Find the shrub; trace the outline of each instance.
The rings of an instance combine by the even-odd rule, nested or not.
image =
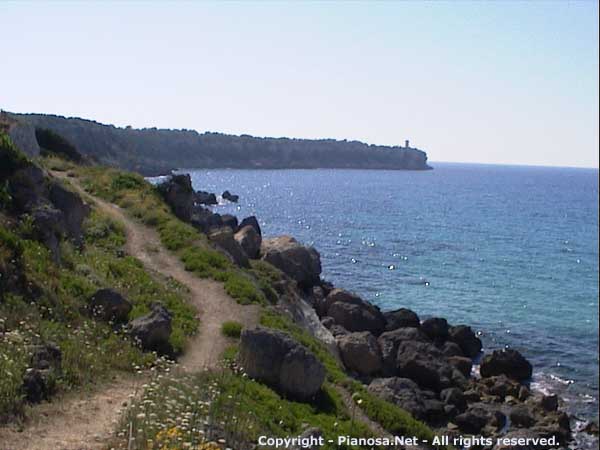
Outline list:
[[[9,136],[5,132],[0,132],[0,181],[3,181],[16,171],[31,164],[27,157],[15,146]]]
[[[241,323],[236,321],[227,321],[222,324],[221,330],[223,335],[232,338],[239,338],[241,335],[242,327],[243,327]]]

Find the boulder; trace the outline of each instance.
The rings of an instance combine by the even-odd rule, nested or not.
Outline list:
[[[91,297],[89,301],[89,307],[94,317],[104,321],[112,321],[116,323],[121,323],[126,322],[132,307],[131,303],[124,298],[121,294],[112,289],[107,288],[96,291]]]
[[[396,361],[396,372],[399,376],[412,379],[416,382],[423,388],[439,391],[443,387],[440,372],[440,362],[443,357],[440,351],[434,346],[428,343],[413,341],[404,341],[399,343]]]
[[[29,403],[38,403],[44,400],[48,400],[55,391],[55,380],[61,375],[62,353],[60,349],[55,345],[51,343],[33,346],[30,364],[30,368],[27,369],[23,377],[22,391],[25,398]]]
[[[413,327],[418,328],[420,325],[420,320],[417,314],[411,310],[405,308],[401,308],[396,310],[385,312],[383,314],[386,323],[385,328],[386,331],[389,331],[404,327]]]
[[[83,239],[82,226],[83,222],[90,212],[89,206],[83,201],[79,195],[67,189],[57,181],[50,183],[49,192],[49,199],[57,209],[63,212],[66,231],[67,235],[77,244],[80,245]]]
[[[396,373],[396,366],[398,347],[402,341],[415,341],[426,342],[428,339],[423,332],[416,328],[398,328],[398,329],[381,334],[378,339],[378,343],[381,349],[383,364],[383,374],[390,377]]]
[[[496,350],[491,354],[484,356],[480,366],[480,373],[482,377],[489,377],[503,374],[518,381],[524,381],[530,379],[532,374],[532,365],[523,357],[521,353],[513,349],[506,349],[504,350]]]
[[[302,400],[310,399],[319,391],[325,379],[325,368],[312,352],[282,332],[265,328],[260,327],[253,329],[244,329],[241,336],[239,358],[241,366],[250,377],[267,384],[280,392]]]
[[[458,387],[454,387],[443,389],[440,393],[440,399],[446,404],[455,406],[459,411],[464,411],[467,405],[467,401],[463,393]]]
[[[234,263],[240,267],[246,268],[250,268],[250,264],[247,256],[245,252],[234,236],[230,228],[222,228],[217,230],[213,230],[208,236],[210,241],[214,243],[217,247],[228,255]]]
[[[512,425],[521,428],[528,428],[532,426],[535,421],[531,412],[527,406],[523,404],[514,406],[510,411],[509,416]]]
[[[195,194],[191,182],[190,174],[180,174],[170,176],[167,180],[157,186],[158,191],[160,192],[166,202],[171,208],[174,214],[180,219],[186,222],[191,222],[194,206]]]
[[[223,192],[222,197],[224,199],[234,203],[237,203],[239,199],[239,196],[234,194],[232,194],[227,190]]]
[[[224,227],[228,227],[234,232],[237,230],[238,226],[238,220],[236,216],[229,214],[223,214],[222,216],[221,214],[222,226]]]
[[[272,264],[297,282],[302,288],[309,288],[318,284],[320,280],[321,267],[320,254],[312,247],[306,247],[300,244],[293,238],[289,236],[282,236],[274,238],[262,240],[261,251],[261,255],[262,259]]]
[[[387,378],[378,378],[373,380],[368,387],[369,392],[408,411],[412,416],[420,420],[425,419],[425,406],[422,392],[417,384],[411,379],[396,377],[391,377]]]
[[[449,340],[459,345],[464,355],[473,358],[477,356],[481,351],[482,347],[482,343],[470,327],[465,325],[451,326],[449,332]]]
[[[475,406],[476,407],[471,407],[466,411],[456,416],[453,421],[462,432],[470,434],[479,434],[484,427],[491,421],[491,415],[486,409]]]
[[[256,232],[255,228],[249,225],[247,225],[235,232],[234,238],[242,248],[246,254],[250,259],[256,259],[259,257],[262,240],[261,235]]]
[[[355,295],[347,291],[340,289],[333,289],[326,298],[324,307],[326,314],[334,319],[337,324],[352,332],[363,331],[369,331],[376,335],[380,335],[385,326],[385,321],[381,312],[377,307]]]
[[[382,367],[382,360],[381,353],[376,338],[368,331],[362,332],[355,332],[340,336],[337,340],[342,360],[346,368],[361,375],[371,375],[380,371]]]
[[[197,191],[194,195],[194,200],[196,204],[213,205],[219,204],[218,203],[218,202],[215,194],[204,191]]]
[[[484,378],[480,380],[481,390],[485,394],[497,397],[502,401],[508,396],[519,398],[521,385],[515,381],[502,374],[501,375]]]
[[[144,350],[151,351],[155,351],[165,354],[172,354],[172,349],[169,340],[172,331],[171,318],[171,314],[162,305],[154,303],[151,312],[132,320],[129,325],[129,332],[135,341],[139,343]]]
[[[209,233],[210,231],[219,229],[223,227],[223,223],[222,216],[209,210],[204,208],[196,207],[192,215],[191,222],[192,226],[204,233]]]
[[[436,399],[434,394],[428,391],[421,390],[417,384],[412,380],[406,378],[394,377],[387,378],[378,378],[373,380],[368,387],[369,392],[391,403],[395,404],[408,412],[417,419],[425,421],[431,424],[437,424],[444,423],[446,413],[443,402]]]
[[[345,335],[350,332],[342,326],[337,324],[333,318],[328,316],[323,316],[321,320],[322,325],[329,330],[332,335],[337,338],[337,337]]]
[[[440,349],[444,355],[449,357],[452,356],[464,356],[463,352],[459,345],[453,342],[447,341],[442,344],[440,348]]]
[[[244,227],[249,225],[250,226],[254,228],[258,235],[262,236],[262,234],[260,226],[256,217],[254,216],[251,216],[244,218],[241,222],[238,227],[238,230],[240,230]]]
[[[472,369],[472,361],[470,358],[458,356],[451,356],[447,358],[449,363],[467,378],[470,376]]]
[[[438,342],[444,342],[448,339],[449,333],[449,327],[446,319],[434,317],[435,318],[429,318],[423,321],[421,325],[422,331],[432,340]]]

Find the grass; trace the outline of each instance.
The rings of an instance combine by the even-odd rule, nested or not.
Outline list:
[[[259,303],[264,304],[273,300],[274,292],[251,271],[238,268],[222,253],[212,247],[205,236],[190,225],[181,221],[174,216],[155,188],[139,175],[104,167],[77,167],[72,169],[81,180],[83,186],[90,193],[103,199],[119,205],[143,223],[156,229],[164,246],[178,255],[187,270],[202,278],[211,278],[223,283],[228,294],[241,304]]]
[[[178,379],[167,378],[148,388],[147,393],[150,397],[130,409],[121,434],[121,448],[125,448],[146,449],[152,448],[158,442],[166,448],[178,448],[180,440],[200,444],[210,431],[196,421],[198,417],[212,417],[212,421],[219,422],[223,410],[239,415],[220,429],[224,439],[238,439],[239,448],[256,438],[258,431],[275,436],[286,436],[301,432],[306,425],[318,426],[327,434],[334,435],[345,434],[364,437],[370,434],[363,424],[355,422],[352,418],[354,411],[348,412],[334,387],[338,385],[347,389],[365,414],[393,434],[415,436],[432,441],[433,433],[426,425],[414,419],[408,412],[369,393],[363,385],[349,378],[337,360],[322,343],[281,314],[265,306],[260,322],[264,326],[284,331],[314,352],[327,369],[327,380],[316,403],[312,405],[290,401],[281,397],[268,387],[250,380],[235,371],[212,374],[205,373]],[[121,206],[142,222],[158,231],[163,245],[178,255],[187,269],[200,277],[212,278],[222,282],[228,293],[240,303],[276,303],[278,297],[272,286],[283,279],[281,272],[263,261],[252,261],[252,267],[248,272],[237,268],[222,254],[211,248],[203,234],[174,217],[155,189],[140,176],[106,168],[85,167],[72,169],[90,193]],[[229,336],[239,336],[239,324],[224,324],[222,332]],[[237,348],[233,347],[227,350],[226,360],[233,364]],[[160,441],[167,437],[172,440],[166,443]],[[165,409],[159,406],[164,404],[169,406]],[[250,417],[242,416],[251,411]],[[203,411],[203,405],[210,408]],[[206,434],[196,434],[201,430]]]
[[[260,319],[260,325],[284,331],[311,350],[324,365],[327,372],[327,379],[329,383],[340,385],[349,391],[364,413],[372,420],[378,423],[387,431],[395,435],[416,436],[421,439],[426,439],[431,442],[434,435],[433,431],[425,424],[413,418],[410,413],[395,405],[379,398],[372,394],[360,383],[347,376],[339,363],[327,349],[323,343],[295,324],[286,316],[272,309],[264,309]]]
[[[212,371],[206,371],[194,374],[158,377],[146,386],[141,398],[129,407],[121,423],[113,448],[137,450],[162,449],[204,448],[211,441],[216,441],[223,447],[243,450],[253,448],[258,437],[262,435],[277,437],[296,436],[309,427],[319,427],[326,436],[333,437],[342,434],[357,437],[372,436],[371,432],[361,423],[353,419],[352,412],[347,411],[340,397],[331,385],[326,385],[314,403],[310,404],[285,399],[269,388],[248,378],[235,367]],[[327,444],[325,449],[354,447],[339,447]]]
[[[135,258],[118,256],[125,241],[123,230],[119,225],[94,211],[84,224],[85,244],[81,251],[66,241],[61,244],[62,265],[55,265],[46,246],[28,238],[27,227],[14,222],[0,212],[0,268],[3,275],[0,279],[0,372],[0,422],[23,416],[24,402],[22,387],[23,377],[30,363],[32,346],[53,341],[62,351],[62,371],[56,380],[57,391],[64,391],[104,379],[114,370],[132,371],[155,364],[156,355],[144,353],[128,339],[125,333],[109,324],[93,321],[86,312],[87,299],[99,288],[110,287],[119,290],[134,306],[129,318],[136,317],[149,311],[149,305],[156,300],[161,302],[173,313],[173,330],[170,342],[177,351],[182,351],[187,337],[197,330],[195,310],[186,303],[186,289],[171,280],[154,279]]]
[[[242,329],[243,327],[241,323],[236,321],[227,321],[222,324],[221,331],[224,336],[237,339],[240,338]]]

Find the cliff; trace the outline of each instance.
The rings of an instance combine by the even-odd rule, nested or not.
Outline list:
[[[3,113],[15,123],[9,134],[22,148],[35,152],[35,128],[47,128],[67,138],[85,155],[107,165],[135,171],[148,175],[168,172],[175,168],[229,168],[252,169],[290,169],[333,168],[408,170],[426,170],[431,168],[427,163],[427,153],[414,148],[369,145],[361,142],[329,139],[316,140],[284,138],[263,138],[246,135],[237,136],[211,132],[199,133],[192,130],[176,130],[149,128],[145,129],[121,128],[83,119],[41,114],[21,114]]]

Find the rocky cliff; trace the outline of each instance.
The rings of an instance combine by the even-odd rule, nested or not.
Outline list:
[[[412,148],[369,145],[358,141],[341,141],[330,139],[315,140],[284,138],[263,138],[246,135],[239,136],[208,132],[201,134],[193,130],[143,129],[121,128],[83,119],[41,114],[20,114],[4,113],[13,123],[10,133],[14,141],[29,153],[36,152],[35,128],[49,129],[65,137],[77,147],[83,154],[104,164],[135,171],[148,175],[164,173],[176,168],[232,168],[255,169],[334,168],[407,170],[429,170],[426,152]]]

